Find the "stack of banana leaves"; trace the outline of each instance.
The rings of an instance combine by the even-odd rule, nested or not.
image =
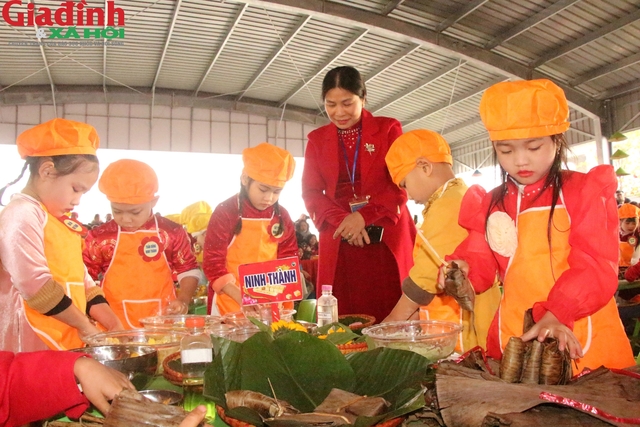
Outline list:
[[[224,410],[225,416],[256,426],[349,426],[366,427],[398,419],[425,406],[423,382],[427,373],[428,361],[424,357],[409,351],[382,348],[344,355],[329,341],[298,331],[293,331],[279,336],[263,331],[240,343],[220,338],[218,342],[220,350],[205,373],[204,394]]]

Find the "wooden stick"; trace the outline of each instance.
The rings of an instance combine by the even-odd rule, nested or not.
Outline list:
[[[420,229],[416,227],[418,235],[419,235],[423,242],[438,261],[446,267],[448,268],[450,264],[441,257],[439,255],[429,242]]]

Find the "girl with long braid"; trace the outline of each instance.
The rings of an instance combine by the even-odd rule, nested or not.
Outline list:
[[[285,184],[293,176],[295,165],[293,157],[288,151],[267,143],[262,143],[254,147],[245,149],[242,154],[244,167],[241,177],[241,191],[218,205],[211,216],[205,238],[203,261],[203,270],[209,282],[208,312],[222,315],[240,310],[241,300],[241,292],[238,282],[238,266],[242,264],[265,261],[297,255],[297,244],[294,224],[286,210],[278,204],[278,199]]]

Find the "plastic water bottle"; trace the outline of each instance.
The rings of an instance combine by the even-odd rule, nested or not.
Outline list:
[[[322,291],[322,295],[317,302],[317,323],[319,327],[332,323],[338,322],[338,302],[336,297],[332,295],[332,285],[322,285],[321,289]]]
[[[215,417],[215,404],[207,399],[203,396],[204,376],[206,368],[213,361],[213,345],[210,337],[205,331],[205,321],[204,317],[188,317],[185,321],[185,326],[190,334],[181,339],[181,357],[183,380],[184,403],[183,406],[186,411],[190,411],[199,405],[203,405],[207,406],[207,417]]]

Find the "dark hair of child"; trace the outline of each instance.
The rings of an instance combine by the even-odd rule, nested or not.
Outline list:
[[[0,206],[5,206],[2,202],[2,197],[7,188],[21,180],[28,166],[30,175],[30,180],[36,176],[41,165],[46,161],[52,161],[58,177],[69,175],[73,173],[86,161],[87,161],[99,164],[97,156],[88,154],[74,154],[70,155],[46,156],[37,156],[27,157],[19,176],[0,190]]]
[[[243,200],[248,197],[247,189],[242,183],[238,198],[238,221],[234,229],[234,235],[238,235],[242,230],[242,210]],[[279,202],[277,201],[273,204],[274,210],[274,214],[278,216],[279,222],[279,232],[281,236],[284,231],[284,224],[280,213]],[[247,177],[248,181],[247,187],[251,185],[254,181],[251,177]]]

